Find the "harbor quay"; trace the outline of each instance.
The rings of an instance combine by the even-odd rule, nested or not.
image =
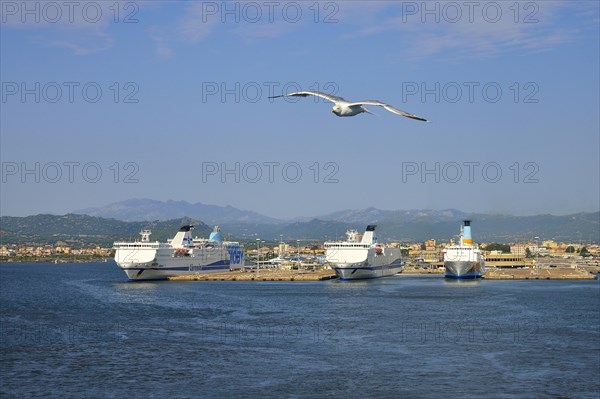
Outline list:
[[[582,269],[560,268],[549,268],[547,269],[518,269],[514,270],[508,269],[488,269],[482,278],[489,280],[567,280],[596,279],[598,274]]]
[[[254,269],[242,271],[238,270],[227,272],[204,274],[199,273],[176,276],[167,279],[171,281],[235,281],[258,282],[281,281],[298,282],[323,281],[337,279],[335,272],[328,268],[311,271],[300,271],[287,268],[272,267],[258,270]],[[597,272],[582,269],[562,268],[553,268],[551,269],[488,269],[482,277],[487,280],[592,280],[597,278]],[[403,275],[438,275],[442,277],[444,273],[444,269],[437,269],[429,270],[408,268],[396,276],[401,279]]]
[[[201,274],[200,273],[170,277],[169,281],[294,281],[298,282],[319,281],[335,279],[336,275],[334,271],[328,268],[319,270],[305,271],[291,270],[288,268],[264,268],[266,269],[236,270],[228,272]]]

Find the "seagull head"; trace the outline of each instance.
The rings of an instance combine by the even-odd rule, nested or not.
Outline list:
[[[333,113],[339,116],[341,112],[341,108],[340,105],[336,104],[335,104],[332,109],[332,113]]]

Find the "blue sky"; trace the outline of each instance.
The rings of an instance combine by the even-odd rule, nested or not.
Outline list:
[[[132,198],[172,199],[232,206],[282,218],[319,215],[340,209],[374,207],[385,209],[456,208],[465,211],[522,215],[598,211],[600,201],[599,52],[599,6],[597,1],[479,2],[175,2],[75,2],[70,10],[61,2],[19,2],[1,2],[0,68],[2,85],[0,154],[2,162],[1,215],[21,216],[40,213],[64,213]],[[312,98],[272,100],[267,96],[301,89],[326,91],[352,100],[377,99],[434,121],[429,124],[397,116],[377,107],[369,107],[374,114],[341,119],[330,112],[332,104]]]

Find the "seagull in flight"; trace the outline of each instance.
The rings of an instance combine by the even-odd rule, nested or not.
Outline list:
[[[374,114],[364,107],[364,105],[368,105],[379,106],[395,114],[420,121],[429,122],[429,120],[395,108],[390,105],[377,100],[367,100],[355,102],[348,101],[343,98],[316,91],[301,91],[283,95],[271,96],[268,98],[291,97],[300,97],[315,96],[323,98],[333,103],[332,113],[340,117],[347,117],[354,116],[361,113],[365,113]]]

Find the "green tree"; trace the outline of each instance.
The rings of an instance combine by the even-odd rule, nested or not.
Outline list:
[[[574,246],[568,246],[565,251],[567,253],[574,253],[575,251],[575,250]]]
[[[510,253],[510,245],[506,244],[494,243],[490,243],[490,244],[486,246],[485,250],[490,251],[500,251],[503,253]]]

